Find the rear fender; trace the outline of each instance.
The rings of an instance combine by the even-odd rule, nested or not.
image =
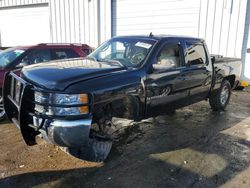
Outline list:
[[[228,75],[230,76],[226,76],[223,80],[228,80],[231,86],[231,88],[234,88],[235,84],[236,76],[234,75]]]

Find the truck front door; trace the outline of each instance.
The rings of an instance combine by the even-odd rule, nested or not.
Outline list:
[[[177,40],[172,41],[168,41],[161,46],[158,52],[155,57],[149,72],[145,81],[146,95],[146,101],[147,111],[146,115],[147,117],[165,113],[170,110],[183,103],[181,101],[188,96],[188,91],[189,86],[185,82],[185,78],[182,73],[186,70],[185,64],[185,60],[183,48],[183,43]]]

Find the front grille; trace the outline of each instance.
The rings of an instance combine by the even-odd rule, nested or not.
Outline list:
[[[11,72],[7,74],[6,73],[4,84],[3,96],[4,98],[4,107],[7,115],[11,121],[14,117],[19,123],[21,113],[23,114],[22,115],[32,111],[33,107],[30,102],[33,100],[34,91],[33,93],[32,89],[30,89],[33,87],[20,77],[15,74],[17,73]],[[29,119],[26,117],[24,117],[24,119]]]
[[[27,145],[33,145],[35,142],[35,138],[39,133],[36,129],[31,126],[28,126],[33,124],[33,117],[32,113],[34,112],[34,104],[31,102],[34,101],[34,95],[33,86],[21,78],[22,77],[17,76],[15,72],[10,72],[5,75],[3,91],[4,107],[6,113],[8,117],[16,126],[20,128],[21,132],[22,135]]]
[[[19,107],[20,105],[21,96],[24,86],[24,84],[19,80],[14,77],[11,77],[10,95],[9,96]]]

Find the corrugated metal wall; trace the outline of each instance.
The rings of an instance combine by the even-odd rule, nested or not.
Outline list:
[[[52,42],[68,42],[72,43],[79,42],[84,42],[92,45],[97,43],[97,12],[96,14],[97,1],[79,0],[50,0],[51,20]]]
[[[204,38],[207,43],[211,53],[234,57],[241,57],[241,52],[244,29],[244,23],[246,11],[246,6],[247,0],[166,0],[136,0],[138,1],[130,0],[112,0],[113,14],[112,18],[113,28],[112,35],[139,34],[148,34],[152,32],[156,34],[162,34],[185,35]]]
[[[245,23],[246,8],[247,0],[201,0],[200,9],[200,13],[199,34],[198,36],[205,39],[208,45],[210,52],[216,54],[220,54],[226,56],[237,57],[241,57],[243,39]]]
[[[109,24],[104,24],[110,22],[110,0],[49,0],[50,9],[51,17],[50,24],[51,22],[51,41],[54,42],[79,43],[86,43],[96,47],[102,42],[109,38],[111,34],[111,29]]]
[[[153,0],[76,0],[0,0],[0,8],[17,8],[14,6],[27,5],[37,6],[35,4],[48,3],[50,12],[50,17],[48,21],[50,26],[51,42],[86,43],[95,47],[102,42],[111,37],[111,28],[113,35],[142,34],[147,34],[152,31],[153,33],[174,34],[186,35],[200,37],[206,40],[211,53],[235,57],[241,57],[241,53],[244,31],[247,0]],[[113,6],[111,11],[111,1]],[[110,19],[113,12],[112,20]]]
[[[25,6],[30,5],[36,6],[38,4],[45,3],[49,3],[50,14],[50,18],[48,21],[50,26],[51,38],[50,42],[57,43],[85,43],[89,44],[94,47],[96,47],[101,43],[111,37],[111,27],[110,22],[111,15],[110,11],[111,7],[111,3],[110,0],[4,0],[0,1],[0,8],[14,8],[21,5]]]
[[[9,7],[13,6],[28,5],[37,4],[44,3],[48,2],[48,0],[0,0],[0,7]]]

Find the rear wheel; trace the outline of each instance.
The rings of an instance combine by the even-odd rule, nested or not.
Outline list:
[[[3,102],[3,98],[4,97],[0,96],[0,121],[4,120],[6,116],[4,109]]]
[[[224,110],[226,107],[230,99],[231,93],[231,86],[229,82],[230,81],[224,80],[221,85],[220,89],[215,93],[210,96],[209,101],[211,108],[216,111],[220,110]]]

